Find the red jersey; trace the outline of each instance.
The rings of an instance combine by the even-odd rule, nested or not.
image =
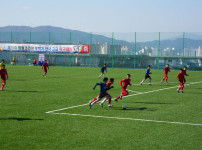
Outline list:
[[[171,70],[170,69],[169,67],[165,67],[164,69],[163,67],[164,74],[169,74],[167,73]]]
[[[188,76],[188,73],[187,75],[186,70],[183,70],[183,74],[187,76]]]
[[[126,89],[128,85],[131,85],[130,80],[131,79],[126,78],[122,80],[121,79],[120,84],[122,88]],[[123,81],[123,86],[122,84]]]
[[[177,78],[180,82],[184,82],[185,77],[184,79],[184,73],[179,73],[177,74]]]
[[[47,63],[43,63],[42,68],[42,69],[47,70],[48,66],[48,64]]]
[[[1,69],[0,71],[1,79],[5,80],[7,76],[8,79],[8,77],[7,70],[5,69]]]
[[[112,83],[108,81],[107,82],[106,84],[108,88],[110,88]],[[106,92],[107,94],[107,89]]]
[[[36,63],[36,59],[35,58],[33,62]]]

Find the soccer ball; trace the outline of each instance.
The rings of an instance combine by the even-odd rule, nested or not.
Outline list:
[[[125,110],[126,110],[127,106],[126,105],[122,105],[122,109]]]

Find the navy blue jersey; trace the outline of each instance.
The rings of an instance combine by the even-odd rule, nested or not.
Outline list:
[[[147,68],[145,76],[148,76],[150,73],[150,68]]]
[[[101,69],[101,72],[104,73],[105,69],[107,73],[107,68],[103,66]]]
[[[105,95],[106,94],[106,90],[112,89],[107,87],[107,86],[108,85],[103,82],[99,82],[101,83],[96,83],[94,87],[94,90],[96,86],[99,85],[100,85],[100,93],[98,94],[104,94]]]

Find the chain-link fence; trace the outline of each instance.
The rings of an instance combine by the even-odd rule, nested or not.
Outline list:
[[[90,44],[90,54],[80,54],[56,53],[44,52],[45,57],[50,65],[70,66],[91,67],[101,67],[105,62],[108,67],[115,68],[144,68],[150,64],[154,70],[163,68],[166,64],[170,64],[171,68],[177,69],[186,66],[192,70],[202,70],[202,33],[162,33],[158,32],[152,33],[115,33],[88,33],[77,31],[70,32],[43,32],[0,32],[0,43],[9,43],[32,44],[55,45],[75,45]],[[31,65],[34,59],[38,59],[40,52],[27,52],[5,51],[0,48],[0,59],[5,59],[5,63],[11,63],[15,55],[17,64]]]

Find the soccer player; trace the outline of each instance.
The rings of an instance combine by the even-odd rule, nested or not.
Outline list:
[[[42,70],[44,70],[44,74],[42,74],[44,78],[44,75],[46,78],[47,71],[47,67],[49,70],[49,67],[47,63],[47,61],[46,59],[42,66]]]
[[[100,85],[100,92],[97,98],[95,100],[95,98],[89,102],[90,109],[96,102],[97,102],[101,100],[102,98],[106,98],[104,100],[106,101],[109,97],[110,96],[106,95],[106,90],[108,90],[112,88],[113,88],[113,86],[109,88],[108,89],[106,82],[107,84],[108,78],[104,78],[103,81],[103,82],[98,83],[97,82],[93,88],[94,91],[97,85]],[[103,104],[100,105],[103,106]]]
[[[0,70],[4,64],[5,61],[4,60],[3,58],[0,64]]]
[[[188,74],[186,72],[187,67],[185,65],[183,71],[184,76],[188,76]],[[184,82],[185,84],[186,80],[184,77]]]
[[[145,77],[140,83],[141,86],[143,82],[148,78],[149,78],[149,82],[148,85],[151,85],[151,78],[149,74],[152,74],[150,71],[151,66],[149,65],[146,71]]]
[[[110,81],[107,81],[106,86],[107,84],[107,88],[113,88],[113,86],[111,86],[114,82],[114,78],[110,78]],[[111,102],[111,95],[107,93],[107,89],[106,92],[106,96],[108,97],[108,107],[112,107]],[[107,99],[105,99],[101,102],[101,106],[103,106],[104,103]],[[93,101],[97,100],[97,97],[93,99]]]
[[[127,78],[124,79],[120,81],[120,85],[122,89],[121,91],[121,95],[118,96],[115,100],[117,103],[118,99],[122,99],[122,97],[128,95],[129,93],[127,90],[127,86],[132,84],[129,82],[131,81],[130,78],[130,74],[127,74]]]
[[[14,55],[13,60],[13,65],[16,65],[16,57]]]
[[[177,74],[177,78],[179,82],[179,89],[178,87],[177,91],[179,94],[180,89],[183,94],[184,83],[185,79],[184,76],[183,69],[180,69],[180,73]]]
[[[102,75],[104,80],[104,71],[108,72],[107,71],[106,64],[104,64],[104,65],[101,69],[101,73],[99,77],[99,79]]]
[[[5,69],[5,65],[3,64],[0,70],[1,79],[2,83],[0,90],[1,91],[3,91],[5,84],[6,86],[6,81],[8,78],[7,70]]]
[[[168,78],[168,72],[170,72],[169,64],[168,63],[164,69],[163,67],[164,75],[164,76],[162,80],[161,81],[162,84],[165,79],[166,79],[166,83],[169,83],[167,82]]]
[[[36,63],[36,59],[34,59],[33,64],[35,66],[37,62]]]

